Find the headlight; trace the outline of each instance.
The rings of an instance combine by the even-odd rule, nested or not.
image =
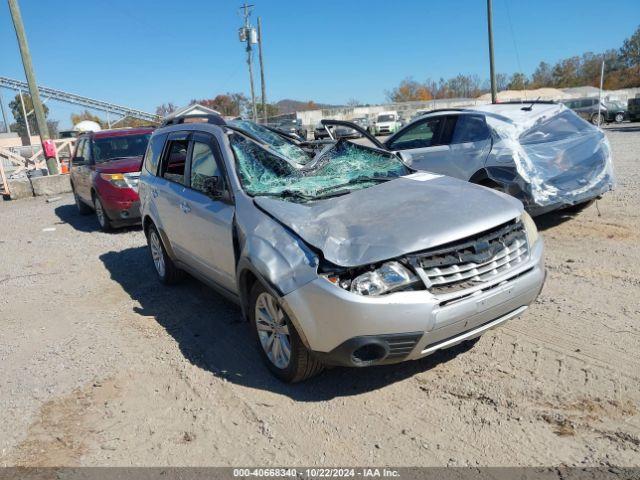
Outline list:
[[[138,171],[133,173],[116,173],[112,174],[102,173],[100,174],[101,178],[109,182],[115,186],[119,188],[137,188],[139,180],[139,175]]]
[[[539,234],[535,223],[531,217],[527,212],[523,212],[521,219],[524,225],[528,243],[530,248],[532,248],[539,238]]]
[[[342,288],[361,295],[372,296],[380,295],[394,291],[410,285],[419,281],[418,277],[400,263],[395,261],[384,263],[380,268],[359,275],[351,280],[330,275],[326,277],[329,281]]]

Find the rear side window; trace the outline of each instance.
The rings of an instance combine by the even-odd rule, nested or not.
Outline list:
[[[91,163],[92,160],[91,155],[91,140],[88,138],[84,138],[79,141],[79,145],[76,153],[76,157],[82,157],[85,163]]]
[[[489,128],[486,123],[485,117],[481,115],[459,115],[452,137],[451,144],[467,143],[483,141],[489,139],[491,135]]]
[[[165,133],[160,135],[156,135],[152,137],[148,145],[144,158],[144,166],[147,171],[155,176],[158,170],[158,165],[167,136]]]
[[[524,145],[541,143],[559,141],[592,129],[593,127],[570,110],[567,110],[541,123],[536,125],[522,134],[520,138],[520,143]]]
[[[181,184],[186,186],[185,177],[185,169],[188,147],[188,139],[181,139],[179,140],[171,140],[168,142],[164,159],[162,177],[170,181]]]
[[[77,141],[76,149],[74,157],[74,159],[79,157],[83,157],[83,151],[86,141],[83,137]]]

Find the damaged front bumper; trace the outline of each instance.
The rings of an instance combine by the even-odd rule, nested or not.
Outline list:
[[[358,295],[339,288],[320,277],[283,297],[282,304],[310,350],[325,363],[348,366],[363,366],[417,359],[481,335],[485,331],[521,314],[535,300],[541,289],[545,278],[543,251],[543,242],[540,238],[530,251],[529,259],[516,267],[477,286],[453,293],[435,295],[426,290],[401,292],[376,297]]]

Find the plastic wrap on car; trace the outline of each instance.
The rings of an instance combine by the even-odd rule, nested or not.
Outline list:
[[[582,119],[562,105],[546,106],[543,115],[531,115],[532,121],[527,121],[527,114],[523,113],[522,121],[511,121],[498,115],[487,115],[487,121],[497,136],[486,168],[487,176],[502,186],[508,192],[518,197],[532,209],[564,204],[571,205],[586,201],[614,188],[615,182],[611,153],[609,143],[602,131]]]

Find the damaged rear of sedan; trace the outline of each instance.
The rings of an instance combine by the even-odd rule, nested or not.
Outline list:
[[[186,270],[238,303],[252,327],[258,348],[269,369],[284,382],[300,381],[321,371],[325,364],[358,367],[417,359],[460,343],[474,340],[487,330],[521,314],[535,300],[544,282],[543,242],[520,202],[502,193],[443,176],[412,171],[390,152],[341,140],[314,150],[249,121],[226,123],[221,119],[208,123],[171,124],[155,131],[149,146],[140,185],[144,229],[159,279],[171,284]]]
[[[467,108],[435,111],[424,115],[385,141],[385,147],[399,154],[405,163],[413,168],[444,174],[503,191],[521,200],[532,216],[567,207],[582,207],[613,188],[615,184],[609,143],[601,130],[585,121],[563,105],[550,102],[534,102],[527,104],[519,103],[488,105]]]

